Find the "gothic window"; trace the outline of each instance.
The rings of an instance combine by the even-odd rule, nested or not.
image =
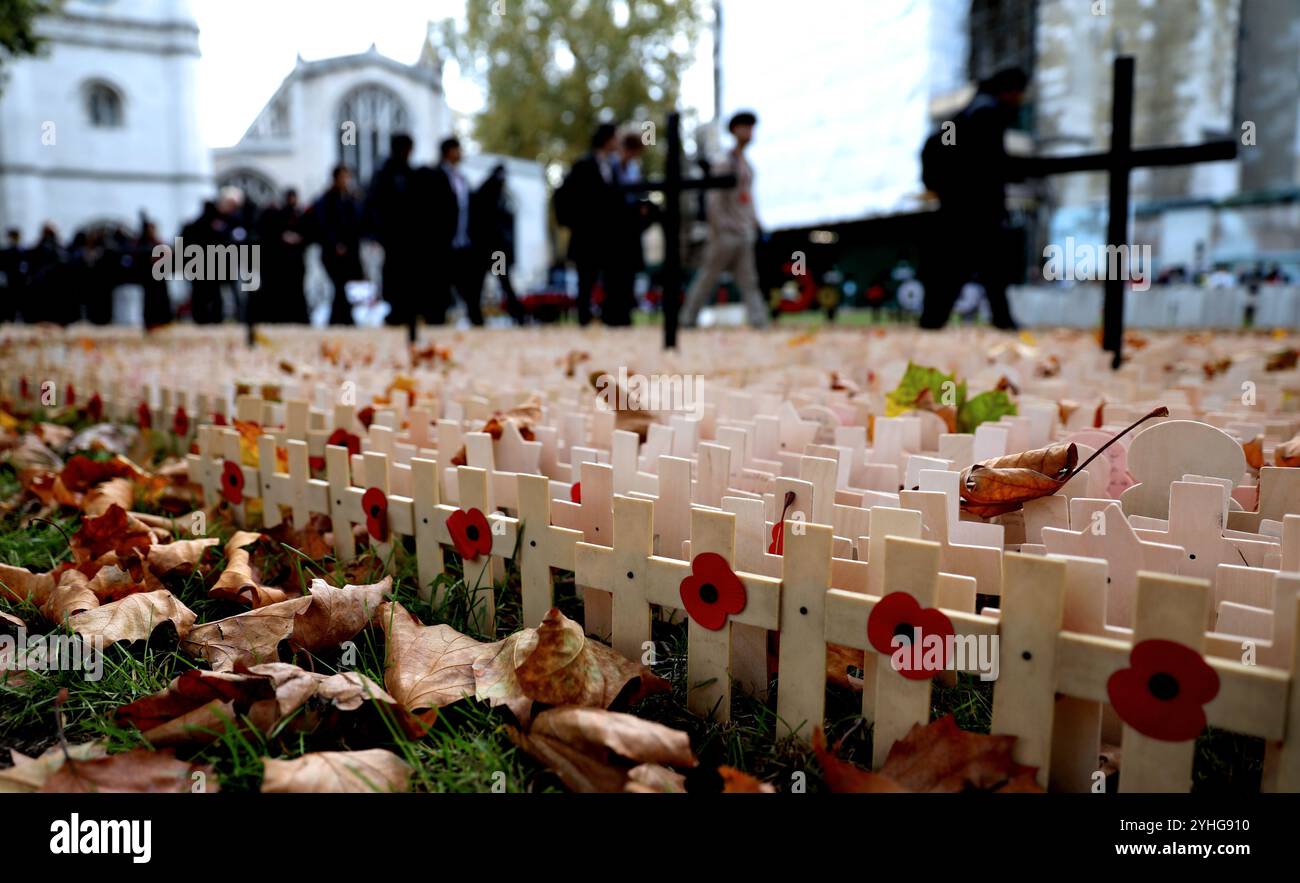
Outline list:
[[[362,186],[366,186],[387,156],[391,135],[409,132],[410,117],[405,105],[397,95],[387,88],[377,85],[368,85],[357,88],[347,95],[340,104],[338,112],[339,162],[348,166]]]
[[[265,207],[274,203],[278,195],[274,183],[264,175],[251,169],[238,169],[223,175],[218,182],[218,190],[233,187],[239,189],[244,195],[247,202],[259,207]]]
[[[123,101],[120,91],[103,82],[92,82],[86,86],[85,93],[86,110],[90,124],[97,128],[121,128],[124,124]]]

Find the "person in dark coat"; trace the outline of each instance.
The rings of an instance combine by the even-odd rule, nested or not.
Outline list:
[[[611,221],[611,238],[605,275],[605,296],[601,316],[604,324],[612,326],[627,326],[632,324],[632,314],[636,305],[635,284],[637,275],[645,269],[642,238],[650,219],[649,203],[641,194],[620,188],[618,209]],[[639,133],[629,131],[620,140],[619,151],[614,163],[616,183],[622,187],[641,183],[641,160],[644,150],[644,144]]]
[[[3,279],[0,289],[0,322],[12,322],[24,312],[24,300],[27,294],[29,268],[26,252],[21,245],[21,232],[16,229],[9,229],[6,234],[6,244],[0,251],[0,275]]]
[[[476,326],[483,325],[481,297],[485,269],[476,258],[470,231],[471,189],[459,167],[462,155],[460,141],[450,137],[439,146],[440,162],[428,172],[429,201],[432,213],[433,261],[431,271],[434,288],[432,303],[427,314],[432,324],[444,324],[447,311],[452,303],[452,287],[464,303],[469,321]]]
[[[167,254],[161,253],[158,257],[154,256],[155,249],[163,244],[158,234],[156,226],[152,221],[143,221],[139,239],[137,240],[131,265],[135,281],[143,288],[143,319],[146,330],[153,330],[170,324],[174,319],[168,277]],[[161,263],[165,264],[155,273],[155,266]]]
[[[46,224],[37,243],[28,253],[30,276],[28,307],[23,316],[29,322],[56,322],[62,324],[70,324],[80,318],[80,305],[75,294],[76,287],[70,253],[59,241],[57,229],[51,224]]]
[[[254,322],[298,324],[309,324],[308,309],[304,291],[306,236],[306,222],[296,189],[287,189],[282,204],[265,209],[258,220],[257,226],[261,249],[261,289],[254,293]]]
[[[595,131],[590,142],[591,149],[574,163],[563,189],[568,191],[567,222],[562,221],[570,230],[568,257],[576,265],[578,274],[578,303],[579,323],[585,327],[592,319],[592,292],[598,280],[605,276],[605,288],[609,287],[608,273],[613,221],[619,217],[624,207],[622,195],[617,188],[617,176],[614,153],[617,140],[617,128],[610,124],[602,124]]]
[[[1005,149],[1005,134],[1014,122],[1024,99],[1028,78],[1020,69],[1007,69],[984,82],[970,104],[954,119],[955,144],[942,149],[952,151],[951,165],[943,177],[946,183],[938,192],[937,230],[931,241],[944,250],[927,260],[921,328],[936,329],[946,326],[959,293],[966,282],[977,279],[986,292],[995,327],[1011,330],[1018,327],[1010,313],[1006,293],[1013,256],[1007,220],[1005,186],[1018,177]]]
[[[421,233],[424,196],[420,190],[426,179],[409,165],[414,143],[408,134],[395,134],[391,140],[389,157],[373,177],[366,201],[366,219],[369,232],[384,249],[382,295],[391,307],[385,322],[391,325],[407,325],[419,314],[429,314],[427,303],[421,303],[421,295],[428,288],[422,283],[424,266],[421,259],[427,246],[422,240]]]
[[[314,231],[321,248],[321,260],[335,288],[330,317],[330,325],[353,325],[352,308],[346,296],[346,283],[365,278],[360,256],[363,207],[352,189],[352,173],[346,165],[339,165],[333,172],[332,186],[318,200],[312,210]]]
[[[498,164],[470,200],[471,238],[478,263],[484,273],[491,273],[499,284],[505,307],[512,320],[518,325],[524,324],[526,315],[511,282],[510,269],[514,261],[515,217],[506,188],[507,174],[504,164]]]
[[[181,236],[186,250],[194,245],[204,249],[211,247],[223,247],[230,244],[228,228],[216,201],[205,201],[200,215],[182,228]],[[224,298],[222,280],[206,278],[206,273],[200,273],[197,278],[190,278],[190,309],[193,320],[196,324],[220,324],[224,317]],[[180,257],[184,267],[184,252]]]

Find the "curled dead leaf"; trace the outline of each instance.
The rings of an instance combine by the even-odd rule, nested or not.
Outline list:
[[[74,631],[84,637],[101,637],[106,646],[118,642],[148,640],[159,626],[170,621],[180,639],[185,640],[197,616],[169,592],[163,589],[154,592],[133,594],[119,601],[103,605],[72,617],[68,622]]]
[[[279,661],[279,643],[286,640],[293,634],[296,617],[311,605],[312,597],[304,596],[255,609],[224,619],[195,626],[182,641],[181,648],[191,655],[207,659],[214,671],[233,671],[238,665],[251,666],[261,663]]]
[[[408,790],[413,768],[394,753],[384,749],[370,749],[359,751],[312,752],[289,760],[264,758],[264,774],[261,789],[262,793],[381,793],[404,792]]]

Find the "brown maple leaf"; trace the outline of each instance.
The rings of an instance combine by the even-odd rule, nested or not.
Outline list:
[[[492,705],[506,704],[521,722],[527,720],[532,701],[553,705],[576,705],[608,708],[620,699],[630,704],[649,694],[669,691],[670,685],[643,665],[628,660],[612,649],[587,637],[581,625],[570,620],[553,607],[538,629],[525,629],[496,644],[486,646],[474,666],[477,698],[489,700]]]
[[[378,618],[386,638],[385,687],[411,712],[428,712],[475,695],[474,664],[488,646],[462,634],[447,624],[425,626],[400,604],[393,602],[381,606]],[[431,721],[433,715],[427,714],[421,718]]]
[[[38,607],[43,606],[57,585],[57,576],[53,573],[36,574],[26,569],[0,563],[0,598],[17,603],[29,602]]]
[[[377,748],[368,750],[313,752],[288,760],[264,758],[264,774],[261,789],[262,793],[388,793],[407,791],[413,770],[410,765],[391,751]]]
[[[84,637],[101,637],[106,646],[118,642],[148,640],[156,629],[165,622],[171,622],[178,637],[184,640],[189,633],[197,616],[167,590],[153,592],[134,594],[115,602],[103,605],[71,617],[69,624],[73,630]]]
[[[952,714],[925,725],[915,723],[905,737],[895,742],[878,772],[867,770],[841,759],[827,748],[824,731],[815,729],[813,747],[830,791],[856,793],[893,792],[959,792],[963,791],[1042,792],[1034,778],[1037,769],[1014,762],[1012,754],[1016,736],[974,734],[959,729]]]
[[[60,577],[57,585],[41,609],[43,616],[52,623],[61,625],[69,618],[101,606],[99,598],[89,585],[89,581],[83,573],[74,569],[65,571]]]
[[[212,767],[178,760],[170,750],[141,749],[89,760],[68,760],[46,780],[39,790],[43,793],[191,793],[195,773],[203,773],[205,793],[219,792],[219,786]]]
[[[309,588],[310,606],[296,618],[290,643],[296,648],[312,653],[318,653],[336,647],[354,637],[368,625],[382,607],[385,597],[392,592],[392,576],[386,576],[378,583],[367,585],[346,585],[341,588],[331,586],[322,579],[316,579]]]
[[[225,545],[226,566],[216,582],[209,591],[209,597],[236,602],[255,609],[287,600],[291,596],[285,590],[262,584],[260,570],[254,566],[249,547],[265,541],[264,535],[250,531],[237,531]]]
[[[685,780],[667,766],[694,767],[698,763],[691,750],[688,734],[645,719],[601,708],[570,707],[551,708],[539,713],[527,732],[507,725],[506,733],[515,744],[550,768],[570,790],[583,793],[612,793],[626,790],[641,791],[684,790]]]
[[[305,596],[254,609],[225,619],[199,625],[192,629],[182,642],[181,648],[191,655],[207,659],[214,671],[232,671],[239,665],[250,666],[279,660],[279,643],[288,639],[293,633],[297,615],[305,611],[312,603],[311,597]]]
[[[1248,467],[1257,471],[1264,465],[1263,443],[1264,439],[1261,434],[1253,439],[1246,441],[1239,442],[1242,447]]]

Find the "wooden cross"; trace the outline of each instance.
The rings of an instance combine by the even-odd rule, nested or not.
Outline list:
[[[1132,143],[1135,60],[1130,56],[1116,56],[1113,66],[1111,144],[1109,152],[1063,157],[1026,159],[1021,162],[1026,175],[1034,177],[1092,171],[1107,171],[1109,176],[1108,227],[1108,247],[1117,248],[1129,244],[1130,174],[1136,168],[1178,166],[1196,163],[1232,160],[1237,156],[1237,143],[1232,140],[1221,140],[1190,146],[1134,149]],[[1122,360],[1124,320],[1125,279],[1108,277],[1105,282],[1105,301],[1103,323],[1103,348],[1113,354],[1112,367],[1118,369]]]
[[[575,548],[583,539],[584,532],[552,525],[551,480],[545,476],[519,473],[517,477],[518,518],[523,535],[518,554],[521,582],[523,617],[524,624],[531,627],[542,621],[553,605],[552,569],[574,572],[577,585],[585,585],[576,575]]]
[[[680,243],[682,222],[681,211],[681,198],[684,192],[734,188],[737,182],[734,175],[685,179],[682,171],[683,161],[680,113],[673,111],[667,117],[667,152],[664,178],[624,185],[624,190],[630,193],[662,192],[665,203],[661,218],[664,237],[666,244],[662,273],[662,303],[664,315],[664,349],[676,349],[683,280]]]
[[[780,627],[780,580],[741,572],[737,575],[746,588],[747,602],[744,610],[728,619],[720,631],[711,631],[689,618],[687,656],[688,708],[692,713],[725,722],[730,720],[732,623],[737,623],[775,630]],[[648,578],[645,590],[645,601],[673,610],[685,609],[681,594],[681,583],[691,573],[694,562],[705,552],[717,553],[734,566],[735,517],[729,513],[695,507],[691,513],[693,562],[686,562],[655,556],[646,559]]]

